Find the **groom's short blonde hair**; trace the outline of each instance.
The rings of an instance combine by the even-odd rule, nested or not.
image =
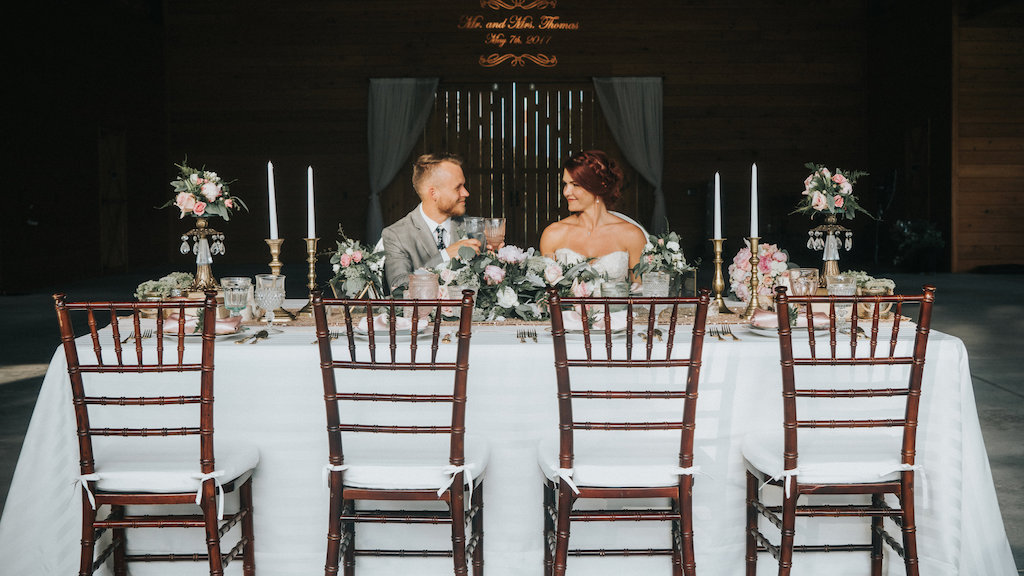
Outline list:
[[[433,153],[422,155],[416,159],[413,167],[412,182],[414,189],[419,195],[420,189],[424,182],[438,165],[443,162],[449,162],[458,166],[462,166],[462,160],[458,155],[447,153]]]

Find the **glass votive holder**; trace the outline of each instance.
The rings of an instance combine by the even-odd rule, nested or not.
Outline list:
[[[439,290],[438,275],[423,269],[419,269],[408,276],[408,289],[406,294],[408,299],[417,299],[428,300],[437,299],[439,295]],[[414,314],[414,307],[406,306],[404,314],[407,318],[411,318]],[[429,310],[425,313],[420,309],[420,315],[425,315],[429,314]]]

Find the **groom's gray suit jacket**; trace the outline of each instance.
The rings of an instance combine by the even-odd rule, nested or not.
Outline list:
[[[442,257],[437,247],[435,233],[428,229],[417,206],[404,217],[382,231],[383,246],[386,254],[385,271],[388,286],[392,288],[408,284],[408,275],[418,268],[432,268],[442,263]]]

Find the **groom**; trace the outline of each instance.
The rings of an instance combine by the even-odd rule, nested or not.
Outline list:
[[[452,218],[462,216],[466,210],[465,202],[469,195],[459,156],[449,154],[427,154],[419,157],[414,164],[412,182],[421,203],[403,218],[383,230],[382,237],[386,257],[385,264],[386,281],[391,289],[408,284],[408,275],[419,268],[432,268],[456,256],[460,247],[465,246],[479,253],[481,246],[477,239],[452,240]]]

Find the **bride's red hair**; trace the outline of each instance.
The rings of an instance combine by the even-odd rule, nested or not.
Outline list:
[[[562,167],[580,187],[603,200],[607,206],[611,207],[621,198],[621,186],[623,179],[623,172],[616,162],[601,150],[590,150],[571,154]]]

